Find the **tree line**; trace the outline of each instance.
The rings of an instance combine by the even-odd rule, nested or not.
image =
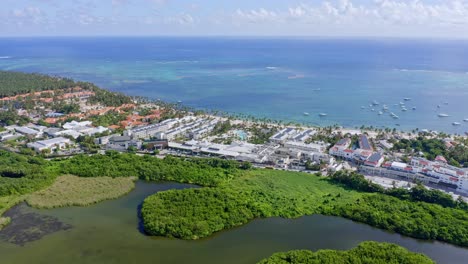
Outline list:
[[[359,191],[385,194],[399,198],[403,200],[408,200],[416,202],[423,202],[437,204],[443,206],[443,207],[456,208],[468,211],[468,203],[464,202],[461,197],[456,201],[448,194],[439,190],[425,188],[421,183],[408,190],[403,188],[393,188],[386,190],[383,187],[368,180],[362,175],[354,172],[348,173],[340,171],[333,174],[329,178],[331,182],[337,183],[349,188]]]
[[[330,250],[320,250],[315,252],[308,250],[296,250],[285,252],[276,253],[268,258],[262,260],[257,264],[311,264],[334,263],[376,264],[431,264],[435,263],[425,255],[411,252],[404,248],[395,244],[367,241],[361,243],[355,248],[346,251]]]

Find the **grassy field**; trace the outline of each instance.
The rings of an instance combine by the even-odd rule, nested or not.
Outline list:
[[[54,184],[44,190],[38,191],[30,195],[26,198],[26,202],[31,206],[38,208],[51,208],[69,206],[87,206],[105,200],[117,198],[131,191],[134,187],[135,178],[131,177],[123,178],[99,177],[95,178],[86,178],[74,176],[59,176]]]
[[[3,197],[0,197],[0,230],[10,222],[10,219],[7,217],[1,217],[2,214],[15,205],[23,201],[24,200],[24,196],[7,196]]]

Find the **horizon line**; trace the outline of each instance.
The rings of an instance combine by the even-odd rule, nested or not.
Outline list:
[[[4,36],[0,35],[0,39],[29,38],[234,38],[257,39],[275,39],[273,38],[282,39],[365,39],[370,40],[374,39],[377,40],[381,39],[398,40],[457,40],[468,41],[468,37],[462,37],[426,36],[386,36],[364,35],[358,35],[354,36],[346,35],[339,36],[311,35],[178,35],[127,35],[123,34],[121,35],[8,35]]]

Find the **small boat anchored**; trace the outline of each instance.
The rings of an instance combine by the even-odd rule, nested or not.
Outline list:
[[[458,122],[453,122],[452,125],[455,126],[459,126],[462,124]]]
[[[467,122],[468,122],[468,118],[467,118],[462,121]]]
[[[437,117],[443,117],[441,118],[447,117],[451,116],[450,115],[442,113],[441,113],[437,115],[439,116]]]
[[[320,117],[324,117],[328,115],[325,113],[320,113],[319,115]]]
[[[404,98],[404,101],[410,101],[412,99],[410,98]]]
[[[307,112],[304,112],[303,114],[304,116],[308,116],[311,115]]]

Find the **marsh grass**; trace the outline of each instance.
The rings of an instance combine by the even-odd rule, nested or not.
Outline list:
[[[134,188],[136,177],[118,177],[120,178],[103,177],[89,178],[67,175],[58,177],[53,185],[43,190],[33,193],[26,198],[26,202],[31,206],[37,208],[52,208],[70,206],[86,206],[94,204],[104,200],[114,199],[126,194]]]
[[[11,220],[9,217],[1,217],[4,213],[12,207],[21,202],[24,200],[24,196],[7,196],[3,197],[0,197],[0,230],[2,230],[5,226],[9,224]]]

